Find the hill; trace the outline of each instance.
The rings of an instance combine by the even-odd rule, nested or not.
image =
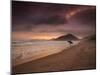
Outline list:
[[[86,38],[83,38],[86,40],[84,40],[77,45],[73,46],[68,49],[66,49],[61,52],[60,53],[51,55],[37,60],[28,62],[23,64],[21,64],[17,66],[13,67],[13,72],[16,73],[28,73],[35,72],[33,73],[40,72],[38,73],[43,72],[50,72],[59,71],[63,71],[78,70],[82,70],[91,69],[95,69],[96,67],[96,43],[94,36],[95,35],[91,36],[90,36]],[[94,40],[92,40],[93,38],[94,38]]]
[[[69,41],[70,40],[74,41],[75,40],[79,40],[79,38],[78,38],[72,34],[66,34],[68,35],[64,35],[59,37],[53,40],[65,40]]]

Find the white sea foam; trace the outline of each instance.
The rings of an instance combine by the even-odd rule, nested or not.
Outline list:
[[[28,42],[21,42],[13,43],[12,46],[12,56],[14,57],[12,57],[14,64],[14,65],[19,64],[33,60],[47,56],[53,54],[60,52],[69,47],[70,47],[70,44],[66,41],[38,41],[30,42],[26,41]]]

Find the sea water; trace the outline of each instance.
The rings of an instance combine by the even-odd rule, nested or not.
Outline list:
[[[27,41],[25,42],[18,42],[12,43],[12,57],[13,65],[15,65],[27,62],[41,58],[52,54],[58,53],[64,50],[65,49],[66,49],[71,45],[66,41]]]

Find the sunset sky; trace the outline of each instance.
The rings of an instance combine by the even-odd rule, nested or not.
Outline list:
[[[60,36],[70,33],[71,33],[78,36],[78,37],[82,37],[81,38],[95,33],[96,23],[96,7],[94,6],[75,5],[67,4],[60,4],[44,3],[30,2],[12,1],[12,39],[15,40],[22,40],[39,39],[43,39],[47,40],[59,37]]]

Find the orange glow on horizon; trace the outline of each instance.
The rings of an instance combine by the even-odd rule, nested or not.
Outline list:
[[[58,37],[56,36],[34,36],[32,39],[44,40],[48,40],[53,39]]]
[[[26,32],[13,32],[12,36],[14,37],[11,39],[16,40],[32,40],[30,39],[37,40],[47,40],[54,39],[65,34],[57,32],[55,32],[51,33],[53,32],[49,33],[40,33]]]
[[[44,40],[48,40],[57,38],[58,37],[62,35],[60,34],[58,34],[54,33],[56,34],[52,34],[48,33],[50,34],[41,34],[33,36],[32,39]]]

